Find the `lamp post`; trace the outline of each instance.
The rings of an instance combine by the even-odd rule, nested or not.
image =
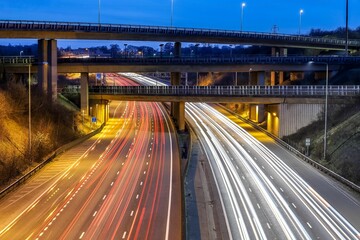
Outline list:
[[[348,0],[346,0],[346,40],[345,53],[347,57],[348,54]]]
[[[325,92],[325,97],[324,114],[324,137],[323,135],[324,141],[324,145],[323,149],[324,149],[323,155],[323,159],[326,160],[327,146],[327,124],[328,106],[328,90],[329,72],[329,68],[328,63],[322,62],[310,62],[310,64],[322,64],[326,66],[326,75]]]
[[[304,13],[303,9],[300,9],[299,14],[299,35],[301,35],[301,22],[303,11]]]
[[[28,73],[28,100],[29,104],[28,113],[28,120],[29,130],[28,135],[29,153],[30,161],[32,161],[32,157],[31,134],[31,100],[31,65],[30,60],[29,58]]]
[[[100,0],[98,0],[98,23],[100,26]]]
[[[244,8],[246,5],[247,4],[243,3],[241,5],[241,22],[240,31],[244,30],[243,29],[243,12]]]
[[[174,5],[174,0],[171,0],[171,28],[173,25],[173,19]]]

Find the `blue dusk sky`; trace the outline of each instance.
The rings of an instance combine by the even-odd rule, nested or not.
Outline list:
[[[87,22],[98,23],[99,1],[100,1],[100,23],[132,24],[147,25],[170,26],[171,22],[171,16],[173,16],[173,26],[178,27],[187,27],[234,30],[240,30],[241,22],[243,31],[272,32],[275,26],[278,33],[297,34],[301,28],[301,33],[307,33],[312,29],[333,30],[339,27],[345,27],[346,0],[247,0],[242,1],[234,0],[126,0],[18,0],[0,0],[1,20],[31,20],[77,22]],[[360,27],[360,0],[349,0],[349,27],[353,29]],[[61,40],[58,46],[76,46],[79,41]],[[81,41],[91,46],[106,45],[101,41]],[[0,40],[0,44],[17,44],[16,40]],[[32,40],[26,41],[22,40],[22,44],[36,43]],[[247,5],[241,8],[243,2]],[[173,15],[171,9],[173,4]],[[303,12],[300,17],[301,8]]]

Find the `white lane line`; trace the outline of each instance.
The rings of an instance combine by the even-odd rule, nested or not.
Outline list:
[[[249,188],[249,191],[252,192],[252,190],[253,189]]]
[[[137,194],[136,197],[137,200],[139,198],[139,194]]]
[[[104,195],[103,200],[105,200],[106,196],[107,195]]]
[[[297,208],[295,204],[293,202],[292,205],[294,208]]]
[[[267,223],[267,226],[270,230],[271,228],[271,227],[269,223]]]
[[[146,174],[146,171],[144,171],[144,174]]]
[[[274,179],[273,176],[270,175],[270,178],[273,180]]]
[[[130,216],[133,216],[134,211],[131,211]]]
[[[85,233],[86,232],[82,232],[82,233],[79,238],[80,239],[82,239]]]
[[[113,186],[114,182],[113,183],[112,181],[111,186]]]
[[[143,182],[141,182],[140,185],[141,187],[143,184]]]
[[[308,221],[307,224],[309,227],[310,228],[312,229],[312,227]]]
[[[93,217],[95,217],[97,213],[97,211],[95,211],[93,215]]]
[[[281,188],[280,187],[281,192],[283,192],[285,191]]]
[[[127,232],[125,231],[122,237],[122,239],[125,239]]]
[[[261,208],[259,204],[257,204],[257,207],[260,209]]]

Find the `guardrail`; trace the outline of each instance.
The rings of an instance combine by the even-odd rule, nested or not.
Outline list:
[[[313,47],[317,45],[326,46],[324,45],[331,46],[343,49],[346,43],[345,39],[311,37],[300,35],[281,34],[275,33],[254,32],[212,29],[187,28],[175,27],[151,26],[140,25],[114,24],[75,22],[36,21],[16,20],[0,20],[0,30],[50,31],[73,32],[118,33],[125,33],[133,35],[155,35],[165,37],[197,37],[195,38],[204,37],[216,39],[222,42],[234,42],[234,38],[241,40],[251,40],[255,44],[259,44],[259,40],[265,42],[275,42],[277,41],[287,45],[295,44],[294,45],[302,44]],[[359,40],[352,39],[348,41],[348,46],[351,48],[359,48],[360,44]]]
[[[33,64],[35,62],[35,58],[32,56],[3,56],[1,57],[0,58],[0,64]]]
[[[240,96],[263,97],[271,96],[276,97],[324,97],[326,93],[326,86],[322,85],[315,85],[313,86],[89,86],[89,93],[92,94],[128,95],[134,95],[181,96]],[[328,97],[349,97],[360,96],[360,85],[330,85],[327,89]],[[80,86],[76,85],[77,86],[69,86],[61,90],[64,93],[80,93]]]
[[[258,130],[264,133],[270,137],[274,140],[281,146],[293,153],[298,157],[311,165],[317,169],[325,173],[340,182],[354,190],[360,193],[360,186],[359,186],[343,177],[331,170],[325,167],[317,162],[306,156],[296,149],[285,142],[281,139],[269,132],[259,126],[253,122],[249,120],[244,118],[230,110],[221,105],[218,106],[220,106],[225,109],[225,110],[230,112],[243,121],[249,124]]]
[[[8,186],[4,189],[0,191],[0,198],[4,197],[5,195],[24,182],[38,171],[57,156],[61,154],[69,149],[86,140],[100,132],[104,128],[104,123],[101,127],[87,135],[83,137],[77,139],[57,149],[46,157],[44,158],[45,160],[40,163],[35,167],[23,176]]]

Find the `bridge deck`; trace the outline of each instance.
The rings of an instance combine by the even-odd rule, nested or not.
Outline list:
[[[346,40],[342,39],[322,38],[309,37],[300,35],[294,35],[267,33],[209,29],[169,27],[116,24],[107,24],[72,22],[32,21],[0,20],[0,38],[58,39],[82,39],[105,40],[125,40],[148,41],[160,41],[213,43],[230,44],[263,45],[283,47],[296,47],[326,49],[330,49],[345,50]],[[348,48],[358,50],[360,47],[360,40],[348,40]]]

